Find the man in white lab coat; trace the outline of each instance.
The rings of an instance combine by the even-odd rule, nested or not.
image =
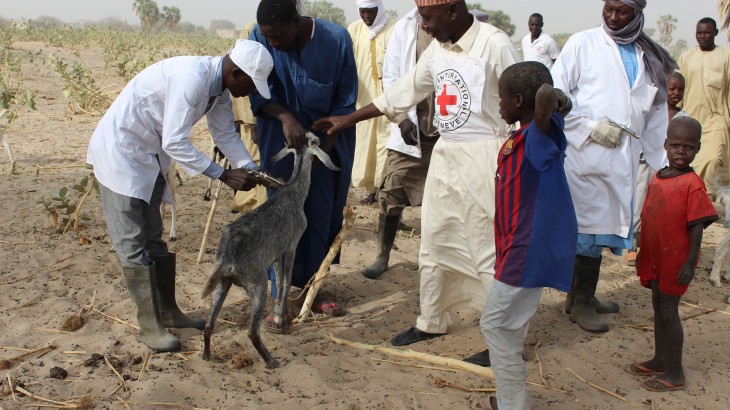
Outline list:
[[[633,213],[641,211],[633,208],[639,155],[642,150],[650,167],[657,171],[666,161],[663,143],[668,124],[666,78],[677,66],[667,52],[643,33],[645,0],[605,0],[602,26],[575,34],[567,42],[552,69],[555,86],[565,92],[572,100],[574,108],[566,118],[565,131],[569,144],[566,154],[565,167],[578,219],[579,233],[572,285],[566,305],[571,321],[577,322],[584,330],[604,333],[609,327],[596,313],[616,313],[620,309],[616,303],[601,303],[594,297],[600,270],[602,248],[608,248],[619,256],[623,249],[631,249]]]
[[[246,96],[255,88],[264,96],[269,97],[267,78],[273,66],[272,57],[259,43],[240,39],[227,55],[222,57],[173,57],[157,63],[143,70],[128,83],[100,121],[89,143],[87,162],[92,165],[99,183],[103,210],[111,239],[122,266],[128,290],[137,307],[137,317],[140,328],[137,339],[155,351],[178,350],[181,344],[165,327],[203,329],[205,320],[190,318],[180,311],[175,300],[175,255],[170,253],[162,237],[161,202],[173,202],[165,176],[172,159],[191,176],[201,174],[221,181],[236,190],[249,190],[263,181],[245,168],[257,169],[235,130],[230,98]],[[190,129],[205,115],[215,143],[227,157],[234,169],[224,169],[194,147],[189,139]]]

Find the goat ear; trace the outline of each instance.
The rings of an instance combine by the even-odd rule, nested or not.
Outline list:
[[[323,150],[318,147],[311,147],[310,152],[318,158],[319,158],[322,163],[330,169],[334,171],[340,171],[340,168],[334,165],[329,156]]]
[[[280,150],[272,159],[273,162],[277,162],[283,158],[288,154],[294,152],[294,150],[286,147]]]

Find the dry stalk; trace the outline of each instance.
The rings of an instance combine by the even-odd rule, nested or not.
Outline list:
[[[34,395],[25,389],[17,385],[15,388],[18,392],[25,394],[25,395],[34,399],[49,403],[54,404],[61,408],[79,408],[76,404],[68,402],[62,402],[49,399]]]
[[[97,309],[92,307],[90,310],[99,314],[109,319],[119,323],[130,327],[136,330],[139,330],[139,327],[114,316],[109,315]]]
[[[469,388],[461,386],[455,383],[452,383],[440,378],[433,378],[434,384],[440,387],[447,387],[457,389],[466,392],[470,393],[479,392],[488,393],[492,393],[496,392],[496,388]]]
[[[9,281],[4,282],[0,282],[0,285],[7,284],[11,284],[29,279],[38,274],[73,257],[75,255],[70,255],[48,266],[39,269],[26,276]],[[73,265],[73,263],[63,267],[54,269],[49,271],[48,274],[68,267]]]
[[[28,349],[16,347],[0,346],[0,349],[7,350],[21,351],[26,352],[30,352],[34,350],[32,349]]]
[[[556,391],[566,395],[567,391],[557,388],[551,386],[533,382],[527,381],[527,385],[528,385],[545,388],[546,389]]]
[[[65,351],[62,353],[72,355],[77,355],[75,354],[81,355],[86,354],[86,351]]]
[[[143,374],[148,362],[148,360],[150,356],[150,352],[148,351],[143,362],[142,368],[141,368],[137,378],[138,381],[142,379]]]
[[[105,397],[105,400],[108,399],[117,392],[120,388],[124,386],[122,383],[117,383],[117,387],[109,394]]]
[[[690,316],[680,319],[683,321],[684,321],[704,315],[715,312],[718,312],[718,309],[714,308],[716,309],[707,310]]]
[[[124,379],[118,372],[110,362],[106,356],[105,354],[104,356],[103,356],[106,363],[112,370],[121,381],[124,386],[124,390],[127,391],[129,390]]]
[[[6,375],[8,382],[8,386],[11,392],[12,397],[13,401],[17,401],[16,395],[15,394],[13,385],[11,377],[9,372],[7,372]]]
[[[177,353],[174,355],[180,358],[185,361],[188,361],[189,359],[183,355],[179,353]]]
[[[577,378],[581,381],[594,388],[606,394],[621,400],[627,403],[631,402],[625,398],[614,393],[606,389],[594,384],[587,381],[575,372],[569,368],[564,369],[571,373]]]
[[[684,301],[680,301],[680,304],[683,304],[692,307],[700,309],[704,311],[715,311],[726,315],[730,315],[730,312],[725,311],[716,309],[710,309],[702,307],[698,305],[694,304]]]
[[[216,321],[222,323],[231,325],[236,326],[238,326],[238,324],[234,322],[219,318],[218,317]]]
[[[354,223],[355,215],[350,206],[346,206],[343,211],[343,225],[336,237],[327,254],[315,275],[305,287],[310,289],[307,292],[304,302],[297,318],[295,318],[291,323],[299,323],[304,321],[311,313],[311,308],[316,296],[323,281],[329,273],[329,268],[332,263],[339,252],[341,246]]]
[[[77,205],[75,210],[73,220],[74,218],[73,230],[76,231],[78,230],[78,225],[81,209],[85,201],[90,194],[93,189],[95,181],[91,180],[87,182],[89,186],[80,199]],[[92,172],[91,177],[95,179],[94,175]]]
[[[386,360],[380,359],[372,358],[369,360],[380,362],[388,363],[402,366],[418,368],[447,371],[452,372],[458,372],[461,370],[450,369],[441,367],[427,366],[415,364],[411,364],[402,362]]]
[[[350,341],[338,338],[330,334],[329,339],[338,344],[349,347],[378,352],[394,356],[420,360],[441,366],[471,372],[493,380],[494,376],[490,368],[483,367],[459,360],[437,356],[426,353],[419,352],[411,350],[402,350]]]
[[[538,365],[540,377],[544,385],[547,386],[549,385],[545,379],[544,376],[543,369],[540,357],[536,349],[534,351]]]
[[[154,406],[166,407],[179,408],[184,407],[184,406],[178,403],[164,402],[131,402],[130,400],[129,404],[136,404]]]
[[[9,308],[5,310],[6,313],[9,312],[21,309],[27,307],[35,305],[38,303],[38,300],[39,299],[35,298],[31,300],[22,304]]]
[[[117,395],[116,397],[118,401],[122,403],[122,404],[126,409],[131,410],[131,408],[128,403],[124,401],[121,397]]]
[[[72,334],[72,332],[61,330],[56,329],[38,328],[33,329],[35,330],[53,333]]]
[[[29,357],[34,355],[40,353],[41,356],[47,353],[52,350],[56,349],[57,346],[53,345],[42,348],[36,349],[10,359],[2,361],[6,368],[12,367],[13,365],[22,361]]]

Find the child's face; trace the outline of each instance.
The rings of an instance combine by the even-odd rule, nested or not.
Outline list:
[[[694,159],[700,147],[700,136],[690,127],[682,123],[677,124],[673,124],[669,127],[664,145],[667,155],[670,168],[680,170],[687,167]]]
[[[670,77],[667,82],[668,98],[668,103],[673,106],[677,106],[681,102],[683,98],[685,86],[684,81],[678,78],[674,77]]]
[[[508,124],[513,124],[520,120],[520,110],[519,110],[521,98],[509,91],[504,80],[503,82],[504,77],[500,77],[498,84],[498,94],[500,99],[499,106],[499,112],[502,118]]]

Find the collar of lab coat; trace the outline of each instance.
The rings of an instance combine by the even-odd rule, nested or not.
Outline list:
[[[215,75],[214,80],[210,86],[210,97],[217,97],[221,95],[223,91],[222,74],[222,66],[224,58],[220,58],[220,59],[215,70]]]

